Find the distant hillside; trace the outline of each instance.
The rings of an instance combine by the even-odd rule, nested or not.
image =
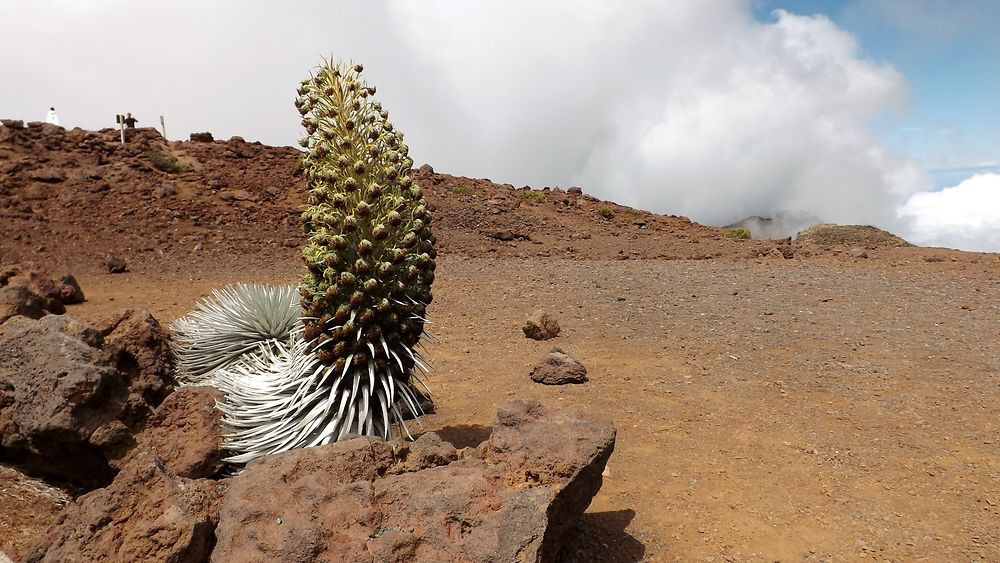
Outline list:
[[[123,147],[117,130],[88,131],[35,123],[25,126],[8,119],[0,130],[0,262],[44,260],[55,264],[94,269],[111,254],[135,264],[162,267],[190,258],[238,262],[242,256],[272,256],[274,260],[296,260],[304,239],[299,218],[304,194],[304,179],[295,175],[301,153],[293,148],[249,143],[238,137],[219,142],[202,135],[200,141],[166,142],[155,129],[132,129]],[[426,165],[412,172],[429,200],[441,253],[476,255],[545,256],[580,259],[699,259],[756,255],[767,248],[749,241],[738,242],[722,238],[722,230],[693,223],[684,217],[659,215],[602,201],[575,189],[516,189],[510,185],[437,173]]]

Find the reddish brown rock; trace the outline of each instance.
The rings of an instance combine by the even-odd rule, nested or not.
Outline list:
[[[550,560],[558,554],[563,534],[578,521],[603,483],[602,473],[613,451],[616,438],[616,429],[611,421],[585,412],[581,409],[550,410],[536,401],[510,401],[500,406],[491,436],[486,446],[486,456],[496,469],[504,473],[511,487],[538,486],[554,487],[556,495],[546,512],[547,523],[540,551],[542,560]]]
[[[65,305],[81,303],[85,301],[85,296],[79,284],[73,275],[69,274],[64,274],[54,281],[58,292],[59,297]]]
[[[32,171],[28,174],[29,178],[36,181],[48,183],[59,183],[65,181],[67,177],[66,171],[60,168],[48,167]]]
[[[191,133],[189,137],[191,141],[196,142],[214,142],[214,135],[210,132],[198,132],[194,133]]]
[[[393,464],[393,456],[390,444],[371,438],[358,439],[266,457],[250,464],[238,478],[234,479],[221,507],[216,546],[211,561],[222,562],[289,561],[360,561],[370,534],[382,523],[379,508],[374,503],[373,481]]]
[[[136,445],[122,461],[112,462],[119,467],[126,464],[142,451],[152,453],[160,460],[168,471],[180,477],[193,478],[209,478],[217,476],[223,467],[223,458],[227,455],[222,448],[223,432],[220,421],[221,413],[216,407],[216,403],[224,399],[223,392],[211,387],[184,387],[170,394],[149,418],[144,429],[135,439]]]
[[[128,268],[126,261],[119,257],[112,256],[106,260],[103,264],[108,273],[118,274],[126,272]]]
[[[367,562],[552,561],[559,550],[562,534],[575,524],[601,485],[601,473],[613,449],[615,432],[612,424],[577,411],[548,411],[537,403],[514,402],[501,406],[493,436],[485,447],[485,459],[455,459],[457,454],[437,437],[426,435],[394,454],[388,443],[368,438],[274,455],[250,464],[233,482],[223,501],[212,561],[363,561]]]
[[[34,319],[40,318],[46,314],[45,300],[22,284],[16,284],[0,287],[0,325],[15,316],[23,316]]]
[[[36,471],[69,479],[88,487],[101,486],[113,475],[100,448],[90,442],[91,434],[119,415],[128,389],[118,370],[101,364],[101,351],[62,330],[52,322],[60,318],[51,316],[36,320],[16,316],[0,326],[0,392],[6,397],[0,401],[0,456],[22,462]]]
[[[7,283],[14,285],[20,284],[25,286],[33,293],[42,298],[44,308],[47,312],[55,314],[63,314],[66,310],[65,306],[67,302],[63,300],[63,286],[52,279],[47,275],[34,270],[19,271],[9,278]]]
[[[21,316],[12,318],[0,326],[0,458],[20,463],[32,471],[70,481],[85,488],[94,488],[108,483],[115,473],[109,459],[117,459],[132,446],[132,435],[139,429],[158,402],[153,402],[171,389],[170,381],[155,381],[160,376],[150,367],[158,364],[151,358],[143,358],[139,352],[165,346],[166,342],[147,341],[143,347],[133,346],[128,339],[113,331],[106,336],[80,321],[65,316],[52,315],[36,320]]]
[[[526,322],[522,329],[526,337],[536,340],[547,340],[557,337],[561,330],[561,327],[556,319],[546,312],[536,312],[526,320]]]
[[[141,309],[125,309],[105,320],[100,327],[106,349],[119,351],[116,355],[117,366],[129,379],[130,392],[139,395],[134,400],[147,403],[155,407],[161,403],[176,385],[173,375],[173,356],[170,349],[168,336],[156,319],[148,311]]]
[[[159,459],[149,453],[142,453],[123,469],[108,487],[90,492],[76,500],[47,531],[34,551],[24,559],[30,563],[83,561],[132,562],[163,562],[178,563],[207,561],[212,547],[213,533],[218,517],[218,499],[226,487],[214,481],[185,479],[171,474]]]
[[[395,464],[389,472],[398,473],[416,471],[448,464],[458,459],[458,452],[454,445],[444,441],[435,433],[429,432],[420,436],[413,442],[401,441],[395,444]]]
[[[540,362],[533,367],[530,376],[533,381],[548,385],[576,384],[587,382],[587,369],[574,358],[568,355],[559,348],[553,348]]]

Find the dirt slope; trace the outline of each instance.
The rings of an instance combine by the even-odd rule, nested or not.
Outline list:
[[[7,262],[50,261],[49,266],[85,273],[101,271],[101,263],[112,255],[125,259],[134,271],[181,272],[181,265],[203,262],[237,267],[248,254],[274,261],[295,260],[303,241],[299,213],[303,201],[304,181],[293,174],[301,153],[291,148],[248,143],[239,138],[213,142],[165,142],[154,129],[132,129],[124,147],[114,129],[93,132],[35,123],[23,128],[0,127],[0,256]],[[682,217],[658,215],[601,201],[573,189],[515,189],[512,185],[435,173],[427,166],[414,173],[430,201],[442,253],[475,256],[547,257],[577,259],[690,259],[753,258],[776,247],[775,242],[725,240],[721,229],[699,225]],[[791,243],[783,254],[796,257],[829,256],[850,246]],[[869,249],[892,246],[872,239]]]
[[[719,230],[675,217],[653,215],[561,190],[531,191],[423,170],[417,176],[429,197],[442,250],[431,313],[437,411],[424,425],[467,444],[482,436],[498,402],[513,397],[535,397],[549,403],[578,403],[615,419],[620,439],[602,488],[569,551],[566,561],[694,561],[1000,560],[1000,392],[1000,262],[997,255],[887,245],[872,239],[862,244],[727,240]],[[39,126],[24,130],[0,129],[0,262],[29,262],[77,274],[89,300],[69,312],[92,321],[125,306],[145,307],[164,323],[183,314],[214,287],[234,281],[294,282],[299,271],[301,180],[292,176],[298,152],[236,141],[163,143],[153,131],[138,131],[122,149],[114,131],[92,133]],[[591,381],[579,386],[543,387],[528,379],[529,367],[555,344],[587,365]],[[563,334],[542,344],[520,334],[522,321],[536,309],[547,309],[562,322]],[[173,153],[184,170],[170,174],[152,167],[152,153]],[[100,263],[112,254],[127,259],[130,272],[108,275]],[[604,204],[614,213],[609,221],[597,215]]]

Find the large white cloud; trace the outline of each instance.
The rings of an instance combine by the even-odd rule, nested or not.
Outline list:
[[[661,1],[551,0],[304,1],[288,5],[262,0],[216,3],[182,0],[163,5],[117,0],[96,3],[65,0],[38,0],[4,6],[7,25],[0,37],[0,50],[19,55],[0,58],[0,117],[40,119],[49,105],[57,105],[64,123],[91,128],[113,125],[113,114],[129,110],[151,125],[163,113],[173,138],[204,130],[277,144],[295,144],[300,132],[292,102],[294,86],[320,55],[332,54],[365,62],[366,73],[407,139],[415,158],[444,171],[522,185],[577,185],[601,197],[664,213],[677,213],[718,225],[750,214],[769,215],[784,208],[810,213],[830,222],[874,224],[893,231],[904,226],[895,211],[911,194],[928,190],[932,180],[913,162],[889,151],[865,126],[871,118],[906,103],[906,82],[892,67],[861,57],[853,37],[824,17],[777,12],[769,23],[754,20],[746,0]]]
[[[941,246],[973,251],[1000,251],[1000,174],[987,173],[975,175],[957,185],[935,192],[923,192],[912,195],[899,211],[900,217],[908,222],[905,233],[909,241],[926,246]]]
[[[602,197],[664,212],[686,214],[700,221],[719,224],[752,214],[768,215],[780,209],[804,210],[828,221],[870,223],[892,228],[896,206],[909,194],[929,187],[930,177],[912,162],[888,151],[865,127],[867,119],[906,100],[905,81],[892,68],[860,58],[854,39],[823,16],[805,17],[778,11],[772,23],[756,22],[741,2],[717,0],[697,2],[527,2],[477,3],[471,14],[464,2],[400,3],[395,11],[422,59],[435,61],[447,82],[441,93],[453,101],[449,111],[461,114],[461,128],[454,128],[445,116],[433,116],[447,135],[430,139],[421,153],[433,162],[455,162],[463,172],[526,184],[579,184]]]

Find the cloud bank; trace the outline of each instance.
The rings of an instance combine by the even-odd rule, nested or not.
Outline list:
[[[863,58],[853,37],[824,17],[775,12],[768,22],[755,21],[747,2],[738,0],[665,1],[527,0],[468,2],[462,0],[299,2],[288,6],[260,0],[212,3],[182,0],[165,5],[113,0],[96,3],[65,0],[38,0],[6,7],[9,25],[0,39],[0,49],[22,55],[0,59],[0,115],[39,119],[49,105],[56,105],[65,124],[94,128],[113,125],[113,114],[131,110],[148,126],[164,113],[172,138],[203,130],[293,146],[300,134],[292,102],[296,82],[325,54],[364,62],[368,78],[406,137],[416,162],[429,162],[442,171],[531,186],[580,186],[596,196],[663,213],[682,214],[708,224],[725,224],[749,215],[771,215],[782,209],[808,213],[832,222],[873,224],[895,232],[906,231],[914,215],[897,212],[911,195],[929,190],[933,179],[912,161],[890,151],[865,126],[874,117],[906,104],[906,81],[890,66]]]
[[[909,241],[925,246],[941,246],[976,251],[1000,251],[1000,174],[977,174],[955,186],[936,192],[924,192],[912,195],[899,211],[900,216],[907,224]]]
[[[438,162],[460,153],[467,170],[516,183],[578,185],[602,197],[719,225],[752,214],[766,215],[782,209],[804,210],[828,221],[893,224],[895,207],[908,194],[927,188],[931,179],[915,164],[888,151],[865,129],[865,120],[902,102],[906,94],[904,81],[892,68],[859,58],[854,40],[824,17],[805,17],[778,11],[772,23],[758,23],[736,2],[711,1],[682,3],[638,2],[623,6],[602,2],[546,3],[544,9],[494,4],[478,5],[474,18],[448,1],[419,6],[403,4],[403,21],[422,59],[438,61],[452,100],[463,114],[463,130],[450,132],[448,140],[428,142],[430,160]]]

